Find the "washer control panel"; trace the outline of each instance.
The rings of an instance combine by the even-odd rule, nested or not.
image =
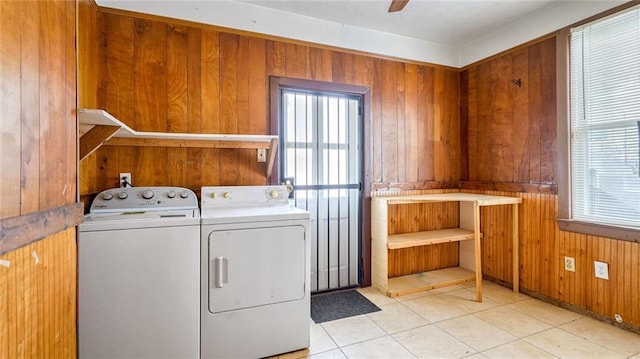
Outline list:
[[[90,209],[90,213],[105,213],[135,211],[155,211],[178,210],[185,210],[198,209],[198,200],[194,192],[190,189],[178,187],[128,187],[126,188],[114,188],[103,191],[97,195],[93,201]]]
[[[283,186],[210,186],[201,188],[201,202],[202,206],[206,206],[210,205],[214,206],[237,205],[287,205],[289,204],[287,187]]]

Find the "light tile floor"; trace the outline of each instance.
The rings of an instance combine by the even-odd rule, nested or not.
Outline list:
[[[475,303],[475,289],[474,285],[454,286],[396,298],[386,297],[372,288],[357,289],[367,298],[382,309],[378,312],[317,324],[311,323],[311,346],[307,349],[278,356],[285,359],[306,358],[332,359],[337,358],[519,358],[627,358],[640,359],[640,336],[613,326],[520,294],[490,282],[483,282],[483,303]]]

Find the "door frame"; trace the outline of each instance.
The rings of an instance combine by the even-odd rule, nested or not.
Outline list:
[[[362,97],[362,127],[361,138],[362,148],[361,179],[363,184],[362,195],[362,222],[361,233],[362,263],[361,287],[371,286],[371,238],[370,234],[371,180],[371,156],[372,152],[371,143],[371,93],[369,87],[363,86],[319,81],[284,77],[270,76],[269,87],[269,93],[270,135],[280,135],[280,119],[281,111],[280,90],[285,89],[313,91],[328,93],[344,94]],[[270,184],[278,184],[280,172],[279,156],[277,156],[272,172],[271,177],[267,179]]]

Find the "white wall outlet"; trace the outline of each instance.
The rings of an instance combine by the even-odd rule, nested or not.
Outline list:
[[[131,173],[119,173],[119,184],[121,188],[132,187],[132,182],[133,184]]]
[[[266,149],[257,149],[257,161],[260,162],[266,162]]]
[[[595,277],[608,280],[609,279],[608,272],[608,264],[603,262],[595,261],[594,260],[595,276]]]
[[[620,314],[615,314],[614,317],[617,323],[623,323],[623,319]]]
[[[569,257],[565,256],[564,259],[565,266],[565,270],[573,272],[575,272],[576,268],[575,267],[575,258],[573,257]]]

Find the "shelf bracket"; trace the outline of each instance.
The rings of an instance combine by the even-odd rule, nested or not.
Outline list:
[[[275,161],[276,154],[278,147],[278,138],[272,138],[270,142],[268,157],[268,161],[266,171],[266,176],[268,180],[271,176],[272,172]]]
[[[121,126],[96,125],[87,132],[82,135],[80,139],[79,152],[80,161],[82,160],[92,153],[103,144],[116,134],[120,130]]]

